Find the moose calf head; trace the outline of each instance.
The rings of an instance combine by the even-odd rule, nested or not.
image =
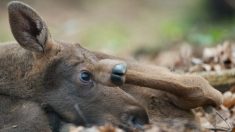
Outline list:
[[[6,45],[7,49],[4,54],[6,63],[1,63],[1,68],[7,69],[10,63],[13,70],[7,73],[9,77],[5,79],[4,88],[0,86],[0,93],[9,96],[30,100],[38,103],[43,107],[49,107],[63,119],[64,121],[76,124],[97,124],[112,123],[112,124],[124,127],[139,127],[144,124],[148,123],[148,117],[145,109],[141,106],[128,94],[116,87],[112,86],[104,85],[98,81],[96,81],[98,77],[94,74],[98,72],[95,65],[99,60],[94,53],[83,48],[78,44],[70,44],[53,40],[50,34],[46,24],[36,11],[21,2],[11,2],[8,7],[9,13],[9,18],[11,30],[15,38],[20,46],[14,45]],[[113,70],[113,81],[120,85],[120,77],[119,79],[120,72],[125,72],[122,68],[118,67]]]

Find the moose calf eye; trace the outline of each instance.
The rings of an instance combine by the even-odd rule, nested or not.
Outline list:
[[[80,74],[80,80],[83,82],[88,83],[91,79],[92,76],[90,72],[86,71],[81,71]]]

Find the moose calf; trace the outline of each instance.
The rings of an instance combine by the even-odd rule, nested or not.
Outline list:
[[[149,119],[153,122],[161,121],[165,119],[172,119],[179,118],[184,119],[193,118],[189,111],[192,108],[207,105],[218,105],[222,102],[221,98],[221,94],[210,86],[207,81],[197,76],[185,75],[176,75],[163,68],[152,66],[147,66],[133,62],[127,61],[108,55],[87,50],[83,48],[78,44],[70,44],[54,40],[50,34],[46,24],[36,11],[27,5],[21,2],[10,2],[8,6],[9,17],[9,21],[12,33],[18,43],[5,44],[1,44],[0,49],[0,131],[3,132],[42,132],[59,131],[62,124],[61,122],[87,126],[92,125],[102,125],[108,123],[118,126],[125,129],[133,128],[142,128],[144,124],[149,124]]]

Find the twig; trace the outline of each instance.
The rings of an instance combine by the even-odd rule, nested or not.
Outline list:
[[[232,131],[232,125],[231,127],[230,123],[227,122],[227,118],[226,120],[215,108],[214,110],[219,117],[223,120],[228,127],[227,130],[228,132]]]
[[[216,132],[217,131],[222,131],[231,132],[232,131],[232,127],[230,123],[226,121],[228,120],[224,118],[214,107],[210,106],[205,108],[204,107],[205,112],[210,113],[216,113],[216,115],[218,115],[225,123],[228,127],[226,128],[223,127],[217,128],[215,124],[215,126],[213,125],[214,128],[206,128]]]
[[[215,131],[220,131],[231,132],[231,130],[229,130],[226,128],[207,128],[207,129],[217,132]]]
[[[235,85],[235,68],[232,69],[224,70],[217,72],[216,71],[206,72],[191,73],[189,74],[194,74],[202,76],[204,78],[209,81],[210,84],[218,90],[222,92],[228,91],[231,86],[234,85]]]

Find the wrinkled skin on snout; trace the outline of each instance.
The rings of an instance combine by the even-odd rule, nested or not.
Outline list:
[[[134,98],[119,88],[114,86],[107,86],[99,82],[96,75],[98,71],[93,66],[99,61],[94,53],[83,48],[78,44],[70,44],[57,41],[52,39],[45,23],[39,15],[30,7],[20,2],[11,2],[8,7],[11,30],[18,44],[12,44],[2,45],[0,49],[0,74],[5,76],[0,78],[1,82],[0,89],[0,97],[5,99],[0,103],[2,110],[0,108],[0,115],[9,114],[10,110],[13,117],[3,117],[0,121],[0,131],[5,129],[4,126],[10,126],[3,123],[11,118],[24,124],[26,116],[20,117],[14,114],[14,107],[2,107],[10,105],[25,108],[32,110],[27,117],[27,126],[21,125],[20,128],[28,127],[24,130],[33,131],[40,131],[41,129],[33,126],[36,124],[29,124],[37,119],[37,126],[41,123],[50,122],[51,120],[47,113],[52,113],[58,116],[59,120],[77,125],[100,125],[108,123],[126,128],[132,127],[141,128],[144,124],[148,123],[148,116],[144,108],[134,100]],[[36,115],[31,107],[35,108],[38,107]],[[51,128],[55,127],[53,123],[49,123]],[[21,113],[20,109],[17,109],[17,113]],[[17,131],[18,127],[14,127],[13,129]],[[32,113],[34,113],[33,117],[29,118]],[[47,117],[42,119],[39,117]],[[7,102],[7,99],[12,100]],[[26,105],[25,102],[31,105]]]

